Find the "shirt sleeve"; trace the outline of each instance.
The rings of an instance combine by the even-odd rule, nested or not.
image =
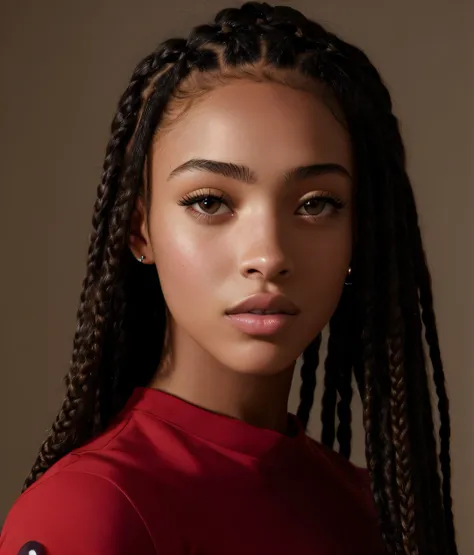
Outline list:
[[[21,555],[31,553],[28,545],[40,545],[36,550],[37,555],[128,555],[132,554],[149,555],[156,555],[151,537],[143,520],[125,494],[112,482],[100,476],[74,471],[63,471],[44,478],[24,492],[13,506],[7,517],[0,539],[0,555]]]

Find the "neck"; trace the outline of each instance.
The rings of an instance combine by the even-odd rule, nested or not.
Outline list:
[[[202,408],[240,420],[257,427],[273,430],[284,434],[288,433],[288,403],[295,363],[283,371],[270,374],[251,374],[226,368],[206,353],[197,352],[196,345],[188,345],[186,350],[173,345],[173,355],[168,355],[158,369],[149,386],[173,395]]]

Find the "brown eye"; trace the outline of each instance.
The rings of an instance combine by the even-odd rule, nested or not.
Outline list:
[[[308,199],[302,203],[297,213],[307,217],[311,217],[316,218],[320,216],[322,217],[331,215],[342,209],[346,203],[330,196],[323,196],[319,195]]]
[[[183,206],[193,214],[198,216],[207,217],[208,219],[224,215],[227,213],[232,213],[230,206],[232,201],[222,194],[213,194],[207,191],[201,193],[197,191],[192,194],[185,195],[178,203],[181,206]]]
[[[328,201],[315,198],[307,201],[302,205],[307,215],[315,216],[320,215],[328,204]]]
[[[219,209],[223,202],[214,197],[209,196],[196,203],[202,211],[208,214],[215,214]]]

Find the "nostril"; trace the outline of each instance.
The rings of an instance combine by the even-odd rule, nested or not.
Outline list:
[[[278,257],[261,257],[243,262],[240,269],[242,275],[248,278],[262,278],[266,280],[271,280],[277,278],[287,278],[292,273],[293,267],[289,260],[283,257],[284,256]]]
[[[245,273],[249,277],[261,276],[266,279],[271,279],[277,276],[282,277],[287,277],[290,273],[290,269],[285,269],[274,272],[267,272],[263,270],[259,270],[255,268],[248,268]]]

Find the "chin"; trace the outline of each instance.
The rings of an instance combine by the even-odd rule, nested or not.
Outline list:
[[[215,353],[216,358],[222,362],[225,366],[234,371],[242,374],[268,376],[280,374],[294,365],[300,354],[288,346],[284,346],[264,341],[253,340],[250,344],[234,348],[230,348],[224,353]]]

